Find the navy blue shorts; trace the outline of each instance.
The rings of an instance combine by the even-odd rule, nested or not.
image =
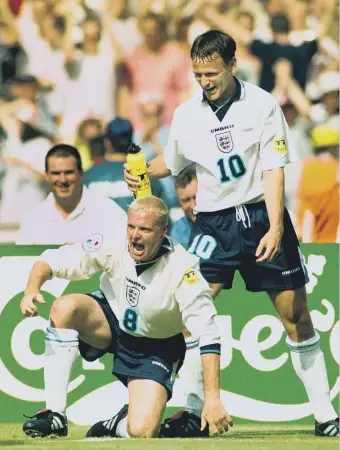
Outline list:
[[[79,339],[79,350],[83,358],[88,361],[93,361],[107,353],[113,353],[114,366],[113,373],[116,377],[126,385],[129,377],[143,379],[149,379],[158,382],[166,388],[168,395],[168,400],[171,400],[173,386],[176,376],[184,360],[186,348],[185,341],[182,333],[166,339],[155,339],[144,337],[136,337],[124,332],[119,327],[119,323],[103,293],[100,290],[89,294],[99,305],[103,311],[111,330],[112,338],[111,344],[107,349],[103,350],[97,349],[84,342]]]
[[[200,265],[201,271],[206,280],[211,283],[224,283],[224,289],[231,289],[235,272],[239,271],[246,285],[246,289],[253,292],[266,291],[282,291],[296,289],[308,283],[308,275],[302,257],[297,237],[288,212],[284,210],[284,231],[279,252],[275,260],[271,262],[257,263],[255,253],[260,241],[269,229],[269,220],[265,202],[244,205],[238,215],[235,208],[230,208],[220,211],[199,213],[193,226],[189,243],[189,251],[200,257]]]

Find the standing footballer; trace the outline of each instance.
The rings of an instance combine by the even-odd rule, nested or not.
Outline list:
[[[198,183],[196,217],[189,243],[189,251],[200,257],[200,265],[202,273],[210,285],[216,297],[222,288],[231,288],[235,271],[239,270],[248,290],[253,292],[266,291],[281,319],[287,334],[286,342],[291,352],[292,363],[296,373],[304,385],[315,417],[315,436],[339,436],[339,418],[331,403],[324,356],[319,344],[320,338],[313,326],[307,305],[305,285],[308,279],[295,232],[288,213],[284,206],[284,166],[297,159],[283,114],[274,97],[257,86],[239,80],[233,76],[236,65],[235,53],[236,47],[235,41],[228,35],[219,31],[211,30],[195,38],[191,51],[194,75],[203,92],[180,105],[174,114],[169,141],[163,154],[150,162],[149,175],[159,178],[177,174],[192,162],[196,163]],[[161,432],[165,436],[201,436],[199,426],[194,434],[188,425],[193,422],[192,414],[183,414],[167,421]],[[131,190],[135,190],[138,184],[126,165],[125,178]],[[201,392],[200,381],[191,389]],[[190,410],[199,411],[199,403]],[[192,379],[203,380],[196,375]]]

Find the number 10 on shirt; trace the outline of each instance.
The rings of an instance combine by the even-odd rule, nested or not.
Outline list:
[[[223,183],[228,182],[234,179],[240,178],[242,176],[246,173],[246,168],[243,160],[240,155],[236,154],[226,158],[221,158],[217,161],[217,165],[219,170],[220,176],[220,181]]]

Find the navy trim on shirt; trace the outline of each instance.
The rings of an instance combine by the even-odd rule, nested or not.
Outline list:
[[[137,275],[138,276],[139,276],[145,271],[153,266],[158,260],[161,256],[165,254],[174,249],[174,244],[172,240],[172,239],[167,236],[164,239],[162,246],[161,246],[159,251],[155,258],[151,261],[142,262],[136,261],[135,263],[135,267]]]
[[[240,81],[235,77],[233,77],[236,83],[236,91],[235,95],[228,100],[224,105],[220,106],[219,106],[208,100],[204,92],[203,93],[202,102],[207,102],[213,111],[216,115],[220,122],[222,122],[222,121],[229,110],[232,104],[236,101],[240,100],[241,96],[242,89]]]
[[[200,354],[209,354],[207,353],[221,354],[221,345],[219,344],[209,344],[211,345],[207,345],[200,347]]]

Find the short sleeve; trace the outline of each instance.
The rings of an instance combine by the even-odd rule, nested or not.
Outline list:
[[[171,171],[172,175],[176,176],[186,167],[192,162],[188,160],[184,157],[181,149],[180,128],[180,120],[178,116],[178,112],[175,111],[173,119],[170,130],[169,139],[167,144],[164,150],[164,157],[167,168]]]
[[[296,151],[290,133],[288,126],[280,106],[275,102],[270,109],[270,111],[265,113],[261,119],[262,131],[260,141],[260,161],[263,170],[271,170],[277,168],[283,167],[289,163],[298,160]]]

